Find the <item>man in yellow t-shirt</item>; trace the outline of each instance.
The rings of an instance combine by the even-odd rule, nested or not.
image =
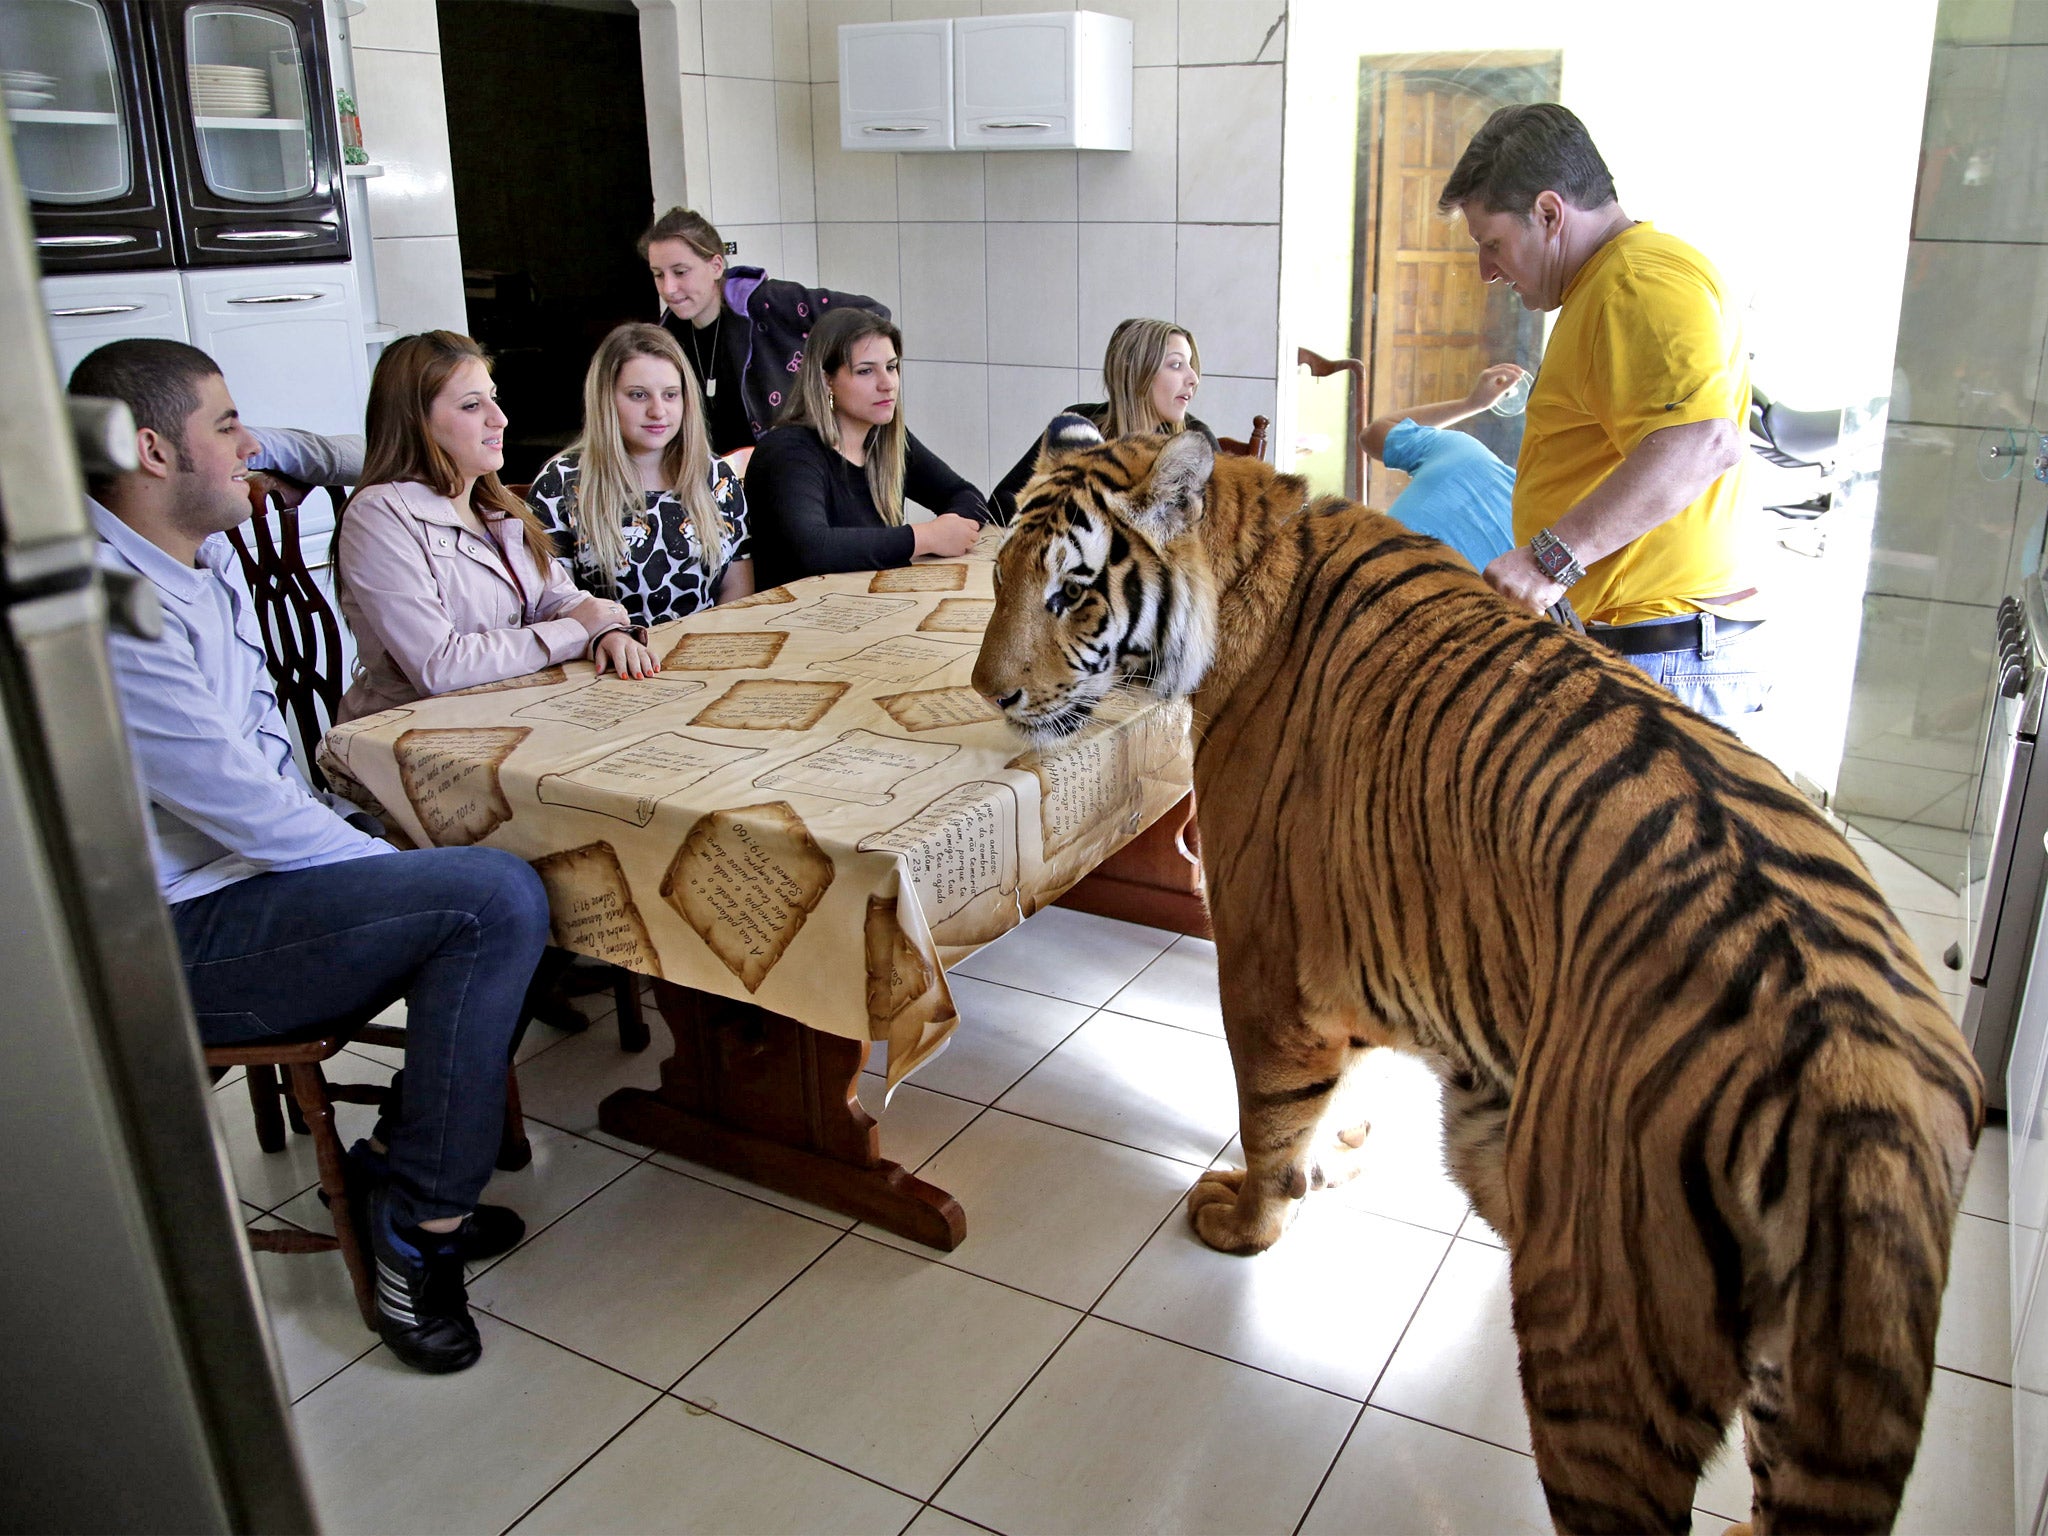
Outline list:
[[[1489,564],[1483,575],[1500,593],[1540,613],[1569,593],[1589,632],[1702,713],[1724,721],[1760,708],[1770,683],[1756,629],[1762,618],[1755,588],[1741,568],[1742,430],[1749,408],[1748,366],[1739,317],[1714,267],[1695,249],[1622,212],[1610,172],[1579,118],[1555,103],[1499,109],[1475,134],[1443,189],[1438,208],[1463,211],[1486,282],[1506,281],[1529,311],[1560,311],[1529,401],[1513,501],[1514,548]]]

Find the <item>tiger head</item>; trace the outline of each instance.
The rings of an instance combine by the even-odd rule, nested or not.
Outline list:
[[[1216,594],[1198,532],[1214,462],[1214,448],[1202,432],[1133,436],[1106,443],[1088,419],[1065,414],[1054,421],[996,566],[994,607],[972,678],[974,688],[996,705],[1015,728],[1043,747],[1080,731],[1111,693],[1139,689],[1164,698],[1182,697],[1197,688],[1215,656]]]

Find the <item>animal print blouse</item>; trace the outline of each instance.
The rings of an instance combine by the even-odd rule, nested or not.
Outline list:
[[[741,479],[726,461],[714,458],[712,473],[713,496],[732,539],[724,565],[707,571],[695,528],[685,507],[672,490],[646,493],[646,514],[628,521],[624,530],[626,562],[610,590],[578,549],[568,510],[580,473],[579,455],[569,451],[547,462],[528,493],[528,503],[551,534],[579,587],[620,601],[635,624],[655,625],[714,605],[719,584],[731,562],[752,557],[746,498]]]

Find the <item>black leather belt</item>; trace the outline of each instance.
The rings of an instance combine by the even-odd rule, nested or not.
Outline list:
[[[1698,648],[1703,642],[1701,614],[1690,614],[1658,623],[1616,627],[1588,626],[1586,634],[1622,655],[1638,655]],[[1759,626],[1764,620],[1730,620],[1714,617],[1713,629],[1716,646]]]

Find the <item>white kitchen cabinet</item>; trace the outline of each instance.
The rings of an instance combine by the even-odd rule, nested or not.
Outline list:
[[[330,435],[362,432],[367,385],[366,354],[354,270],[346,263],[189,270],[182,274],[191,342],[216,360],[246,417],[261,424],[291,426]]]
[[[1133,23],[1127,18],[1084,10],[958,19],[953,23],[954,141],[959,148],[985,150],[1073,149],[1129,150],[1132,145]]]
[[[844,25],[839,30],[842,149],[896,152],[953,149],[953,22],[940,20]]]
[[[65,385],[79,361],[103,344],[131,336],[187,341],[189,335],[181,273],[165,268],[139,271],[61,275],[41,279],[41,290],[60,387]]]

